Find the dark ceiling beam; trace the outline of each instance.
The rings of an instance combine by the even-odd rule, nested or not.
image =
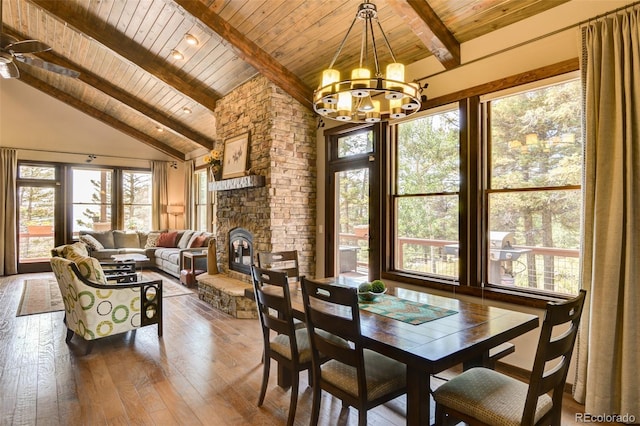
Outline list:
[[[106,124],[115,129],[160,151],[178,160],[185,161],[185,155],[181,152],[120,121],[109,115],[89,105],[82,102],[68,94],[48,84],[26,72],[25,67],[20,67],[20,81],[44,93],[57,99],[89,116]]]
[[[178,91],[212,111],[215,107],[215,102],[221,97],[202,83],[194,84],[193,78],[186,73],[167,62],[160,60],[138,44],[121,34],[117,29],[98,20],[93,15],[79,15],[74,8],[72,2],[53,0],[31,0],[32,2],[77,30],[109,49],[116,54],[135,64],[160,80],[171,86]]]
[[[196,132],[183,125],[176,120],[172,120],[163,113],[123,91],[82,67],[51,51],[35,55],[48,62],[80,72],[79,80],[96,89],[138,112],[146,116],[168,130],[179,136],[190,140],[199,145],[208,149],[212,149],[215,141],[206,136]],[[27,37],[4,25],[3,32],[21,40]]]
[[[387,2],[394,10],[396,14],[402,17],[421,41],[446,69],[452,69],[460,65],[460,44],[440,19],[429,5],[426,0],[387,0]]]
[[[313,92],[304,82],[227,22],[201,2],[192,0],[173,0],[187,12],[201,21],[221,37],[229,42],[235,53],[243,60],[251,65],[259,72],[299,102],[311,110],[312,104],[311,100]]]

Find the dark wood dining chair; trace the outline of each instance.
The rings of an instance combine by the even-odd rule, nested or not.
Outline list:
[[[255,297],[263,336],[264,346],[263,361],[264,365],[262,382],[258,405],[263,405],[269,378],[271,359],[277,360],[278,364],[292,372],[291,398],[287,425],[293,425],[297,404],[299,384],[299,372],[306,370],[311,371],[312,363],[312,356],[306,328],[296,328],[293,321],[289,286],[286,272],[265,269],[252,266],[251,270]],[[268,292],[263,291],[266,285],[271,287]],[[278,334],[272,337],[272,331]]]
[[[580,291],[579,295],[571,300],[560,302],[548,302],[529,384],[520,381],[490,369],[481,367],[468,370],[439,387],[433,394],[436,404],[436,424],[441,425],[448,424],[450,420],[463,421],[471,425],[561,425],[562,398],[569,365],[574,346],[586,293],[585,289]]]
[[[286,273],[289,281],[299,281],[299,269],[298,254],[297,250],[293,250],[289,251],[269,252],[258,252],[258,267],[265,269],[281,271]]]
[[[361,333],[358,300],[356,289],[334,285],[318,283],[302,277],[301,281],[308,333],[310,338],[313,361],[313,404],[310,424],[314,426],[318,422],[322,389],[342,400],[343,407],[351,406],[359,410],[359,425],[366,425],[368,410],[406,393],[406,365],[366,348]],[[349,345],[336,344],[335,337],[339,337],[347,341]],[[322,357],[326,357],[328,361],[321,363]]]

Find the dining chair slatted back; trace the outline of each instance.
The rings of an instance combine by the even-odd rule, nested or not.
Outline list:
[[[295,417],[299,385],[299,372],[305,370],[311,371],[312,359],[307,330],[303,328],[296,328],[293,321],[290,292],[287,276],[284,272],[264,269],[252,266],[251,271],[255,297],[263,336],[264,348],[263,360],[264,364],[262,385],[258,402],[258,407],[263,404],[266,393],[270,370],[270,360],[274,359],[281,366],[289,370],[292,374],[291,396],[288,420],[288,425],[292,425]],[[274,338],[272,332],[277,333]]]
[[[578,331],[583,306],[587,290],[580,290],[579,296],[569,301],[555,303],[550,301],[546,310],[531,377],[523,418],[527,422],[533,424],[536,408],[536,402],[540,396],[552,391],[552,398],[553,408],[551,414],[554,423],[560,424],[560,419],[563,393],[570,362]],[[552,369],[547,369],[548,363],[557,361]]]
[[[450,417],[475,425],[499,425],[506,424],[539,425],[545,424],[560,425],[564,387],[578,331],[579,324],[586,294],[586,290],[580,290],[578,296],[568,301],[548,303],[546,309],[533,367],[528,385],[518,380],[486,368],[472,368],[439,387],[434,393],[436,404],[436,424],[445,424]]]
[[[265,269],[276,270],[286,273],[290,281],[299,281],[299,267],[298,254],[297,250],[293,250],[289,251],[269,252],[258,252],[258,267]]]
[[[367,410],[406,393],[406,366],[385,356],[366,348],[362,337],[357,293],[355,288],[319,283],[302,277],[301,282],[307,325],[313,360],[313,400],[311,424],[317,424],[319,416],[322,389],[342,400],[344,406],[353,406],[359,410],[359,425],[367,425]]]

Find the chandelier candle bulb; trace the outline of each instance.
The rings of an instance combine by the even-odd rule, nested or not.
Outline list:
[[[401,84],[404,80],[404,65],[400,63],[389,63],[386,68],[386,77],[387,81],[386,86],[387,89],[399,92],[403,91]]]
[[[352,118],[351,113],[352,101],[352,97],[350,92],[340,92],[338,95],[337,113],[336,118],[341,121],[350,121]]]
[[[369,69],[365,68],[356,68],[352,70],[351,76],[352,82],[351,88],[355,90],[351,91],[352,96],[357,97],[364,97],[369,96],[369,90],[358,90],[361,89],[366,89],[369,85],[371,74]]]
[[[380,110],[380,101],[376,100],[372,101],[373,106],[373,110],[371,111],[366,112],[365,117],[365,122],[372,123],[378,122],[381,121]]]
[[[340,80],[340,72],[337,70],[329,68],[324,70],[322,74],[322,82],[321,87],[326,89],[322,91],[321,96],[323,99],[323,102],[328,103],[335,103],[336,101],[335,96],[329,96],[328,99],[324,99],[328,95],[332,95],[332,91],[333,89],[332,85]]]
[[[402,108],[402,104],[403,100],[401,99],[392,99],[389,101],[390,109],[390,117],[395,119],[407,117],[405,112]]]

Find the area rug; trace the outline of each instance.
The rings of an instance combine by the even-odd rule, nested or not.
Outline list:
[[[414,325],[418,325],[430,321],[458,313],[457,311],[420,303],[410,301],[389,295],[381,295],[371,302],[360,302],[359,307],[364,310]]]
[[[64,306],[60,292],[55,278],[52,276],[25,280],[21,299],[18,308],[16,316],[21,316],[51,312],[60,311],[64,310]],[[193,291],[177,282],[177,281],[162,274],[151,271],[144,271],[142,280],[146,281],[159,279],[163,281],[163,298],[191,294],[195,293]]]

